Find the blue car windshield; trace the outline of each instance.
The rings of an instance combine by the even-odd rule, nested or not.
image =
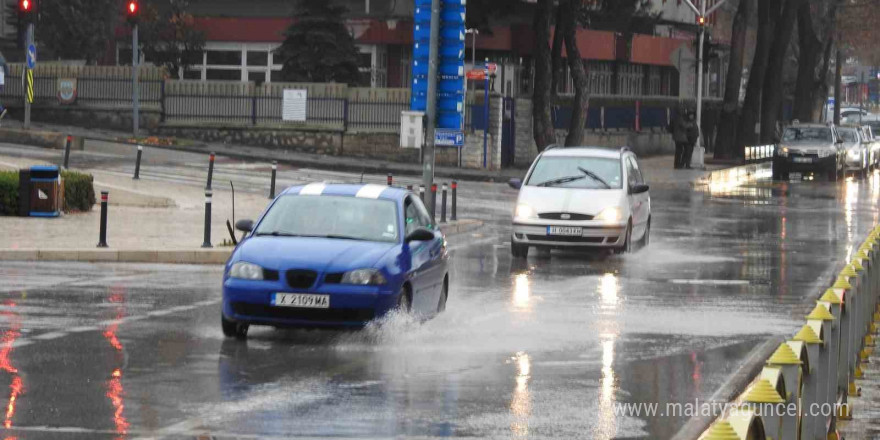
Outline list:
[[[263,235],[321,237],[383,242],[396,242],[398,238],[397,207],[395,203],[390,200],[337,196],[285,195],[274,203],[255,231],[255,235]]]

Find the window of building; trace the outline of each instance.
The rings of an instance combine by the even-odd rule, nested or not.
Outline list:
[[[206,69],[206,80],[217,80],[238,81],[242,81],[242,75],[241,70],[217,69]]]
[[[258,84],[266,82],[266,72],[264,71],[249,71],[247,80],[250,81],[258,83]]]
[[[242,55],[241,51],[223,50],[207,50],[207,65],[214,65],[240,66],[242,62]]]
[[[192,80],[201,80],[202,78],[202,70],[200,69],[188,69],[186,70],[185,70],[183,75],[183,79]]]
[[[269,62],[269,53],[265,51],[247,51],[247,66],[268,66]]]

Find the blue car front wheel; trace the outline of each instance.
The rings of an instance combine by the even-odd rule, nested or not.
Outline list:
[[[234,337],[237,339],[245,339],[249,328],[249,324],[239,323],[227,319],[221,312],[221,325],[224,336],[229,337]]]

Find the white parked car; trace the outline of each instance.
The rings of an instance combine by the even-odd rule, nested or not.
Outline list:
[[[846,150],[845,171],[854,173],[861,178],[866,177],[869,171],[871,149],[870,140],[867,139],[862,127],[850,126],[840,126],[837,131],[840,137]]]
[[[633,250],[635,244],[648,245],[651,221],[651,202],[648,188],[641,173],[636,155],[627,148],[613,149],[594,147],[551,147],[540,154],[530,168],[524,180],[511,179],[509,186],[520,190],[514,214],[511,248],[514,257],[526,257],[531,246],[543,248],[606,248],[621,252]]]

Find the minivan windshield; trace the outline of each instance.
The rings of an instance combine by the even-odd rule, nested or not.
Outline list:
[[[852,143],[857,141],[856,129],[843,128],[838,131],[841,137],[845,142]]]
[[[398,238],[397,208],[392,200],[338,196],[286,195],[275,202],[260,223],[255,232],[256,236],[315,237],[387,242],[396,242]]]
[[[819,141],[832,143],[832,136],[831,129],[827,127],[788,127],[784,132],[782,140],[784,142],[814,142]]]
[[[565,156],[556,156],[540,158],[525,185],[532,186],[540,186],[591,189],[620,189],[622,185],[622,172],[620,159],[612,158]]]

